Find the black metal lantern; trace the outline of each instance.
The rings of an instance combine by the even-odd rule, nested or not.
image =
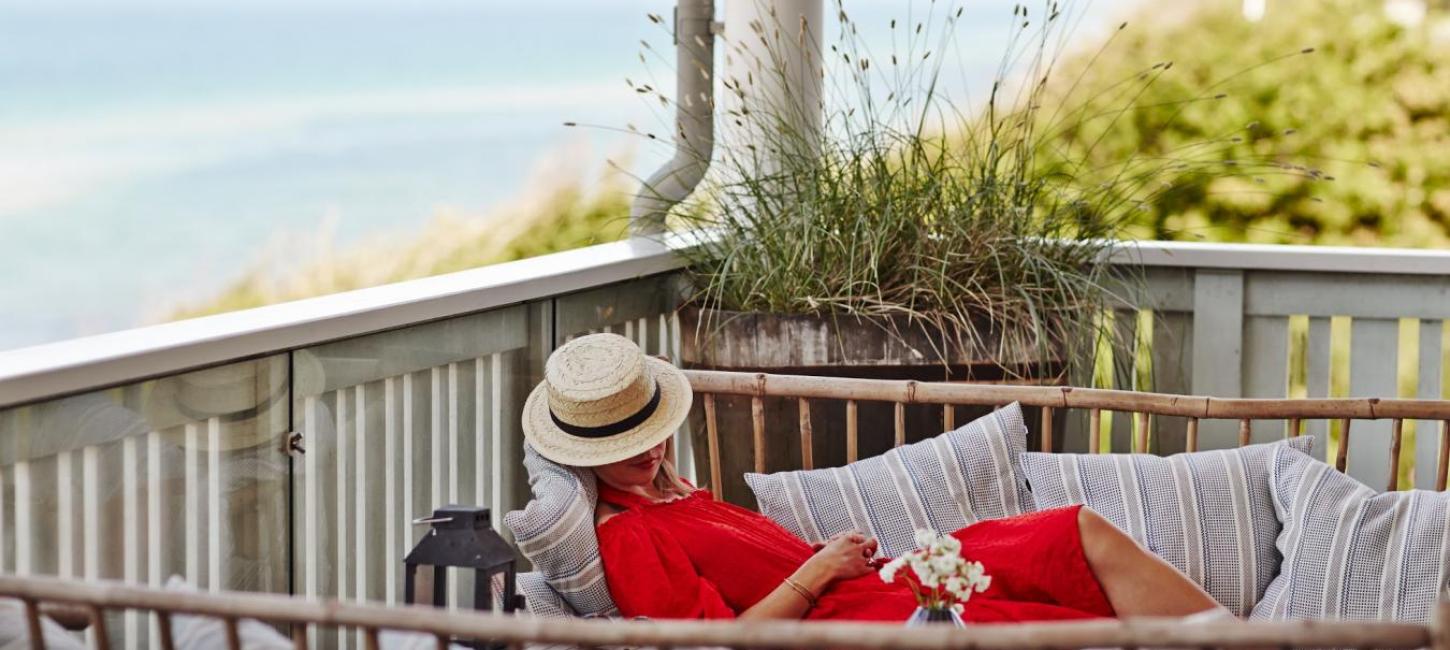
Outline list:
[[[412,604],[415,598],[415,580],[419,565],[432,567],[432,604],[441,606],[446,600],[448,568],[471,569],[475,571],[474,594],[474,609],[481,611],[493,611],[491,587],[495,576],[501,573],[505,576],[501,607],[504,612],[514,612],[521,604],[521,599],[515,596],[516,574],[514,551],[490,524],[490,512],[488,508],[455,505],[448,505],[434,511],[431,517],[414,520],[415,524],[431,524],[431,529],[405,557],[405,603]]]

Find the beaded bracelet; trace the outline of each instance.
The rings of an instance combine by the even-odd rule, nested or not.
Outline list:
[[[784,579],[784,583],[798,593],[807,603],[810,608],[814,608],[817,604],[817,599],[810,591],[788,576]]]

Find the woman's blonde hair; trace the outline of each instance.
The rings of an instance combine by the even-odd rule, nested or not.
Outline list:
[[[680,477],[672,459],[674,455],[674,441],[672,437],[667,442],[663,458],[654,480],[654,487],[662,493],[671,496],[684,496],[695,490]]]

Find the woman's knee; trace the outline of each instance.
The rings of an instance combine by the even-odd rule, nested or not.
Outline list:
[[[1125,558],[1124,555],[1143,550],[1134,540],[1108,520],[1084,505],[1078,512],[1078,523],[1083,549],[1090,562],[1096,564]]]

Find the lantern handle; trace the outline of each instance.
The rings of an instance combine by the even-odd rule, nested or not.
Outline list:
[[[412,522],[413,525],[421,525],[428,524],[449,522],[453,521],[454,517],[424,517],[422,518],[414,519]]]

